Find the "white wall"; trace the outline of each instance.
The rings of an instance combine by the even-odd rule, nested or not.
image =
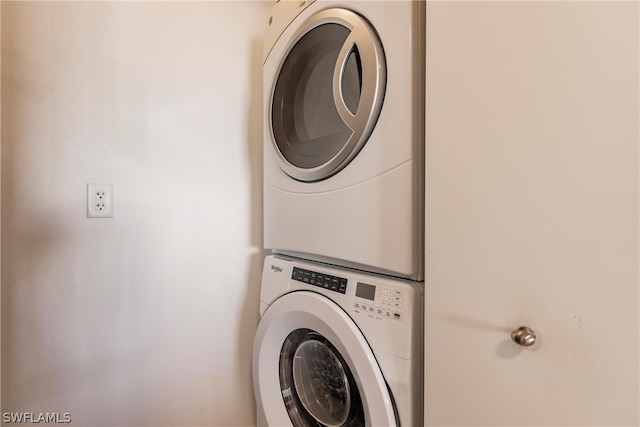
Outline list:
[[[257,317],[261,252],[261,37],[271,2],[2,2],[2,412],[70,412],[75,425],[180,425],[245,426],[254,423],[250,354]],[[115,216],[111,219],[86,219],[85,185],[89,182],[109,182],[115,185]]]

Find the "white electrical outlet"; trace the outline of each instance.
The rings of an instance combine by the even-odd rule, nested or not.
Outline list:
[[[113,184],[97,183],[87,183],[87,217],[92,218],[109,218],[114,216],[114,195]]]

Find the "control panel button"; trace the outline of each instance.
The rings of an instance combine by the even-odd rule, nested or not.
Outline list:
[[[348,280],[342,277],[324,274],[304,269],[294,266],[291,279],[304,283],[343,294],[346,294]]]
[[[396,289],[383,287],[378,285],[357,282],[358,286],[354,305],[354,309],[358,312],[363,312],[368,314],[369,316],[374,315],[376,319],[380,320],[387,319],[402,320],[402,314],[404,302],[405,291]]]

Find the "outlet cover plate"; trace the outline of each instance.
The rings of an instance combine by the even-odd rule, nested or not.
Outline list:
[[[114,214],[114,193],[113,184],[105,183],[87,183],[87,218],[111,218]]]

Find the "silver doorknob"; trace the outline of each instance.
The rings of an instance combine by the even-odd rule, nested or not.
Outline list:
[[[536,334],[534,330],[526,326],[522,326],[515,330],[511,333],[511,337],[514,342],[522,346],[526,347],[531,346],[535,343],[536,339]]]

